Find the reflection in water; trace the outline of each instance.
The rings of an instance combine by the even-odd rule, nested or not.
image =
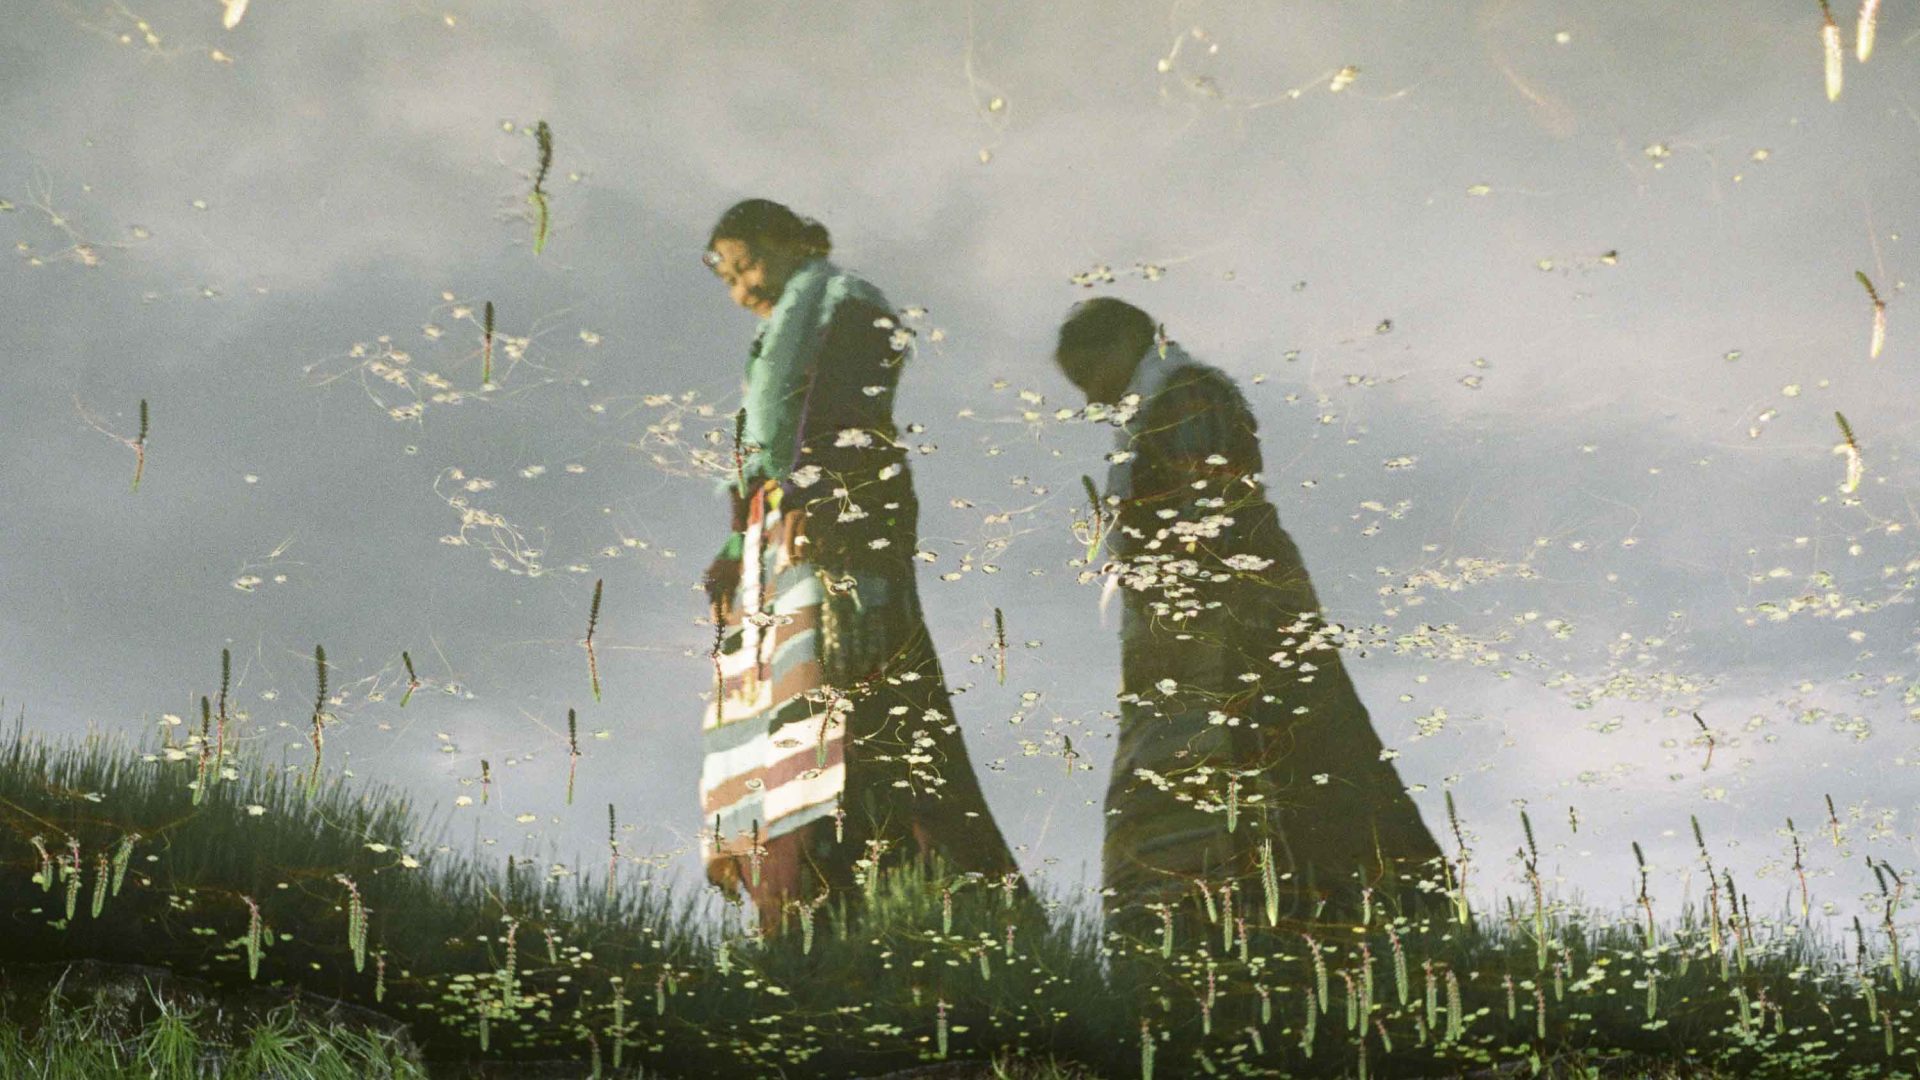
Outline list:
[[[744,407],[736,420],[733,533],[707,575],[719,633],[714,652],[716,695],[706,717],[703,811],[713,824],[706,851],[708,880],[754,898],[763,927],[778,926],[786,909],[850,890],[892,851],[942,856],[948,866],[1012,883],[1016,867],[973,774],[920,606],[913,572],[918,506],[891,412],[906,342],[882,293],[830,263],[828,231],[775,203],[751,199],[729,210],[714,229],[707,260],[738,303],[766,319],[752,348]]]
[[[1299,552],[1264,494],[1255,419],[1230,378],[1191,358],[1136,307],[1104,296],[1076,306],[1061,329],[1055,360],[1091,403],[1117,402],[1110,415],[1119,428],[1103,505],[1109,589],[1122,593],[1123,691],[1119,742],[1108,796],[1103,876],[1119,927],[1148,925],[1156,907],[1228,881],[1272,874],[1280,911],[1297,918],[1345,916],[1362,910],[1361,889],[1372,888],[1374,902],[1412,903],[1411,872],[1441,854],[1389,761],[1340,661],[1337,629],[1319,621],[1320,607]]]

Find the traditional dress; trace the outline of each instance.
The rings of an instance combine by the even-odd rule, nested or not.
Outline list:
[[[1110,585],[1122,594],[1123,691],[1119,740],[1108,795],[1103,877],[1112,894],[1109,926],[1143,931],[1159,924],[1151,905],[1192,899],[1232,878],[1248,913],[1263,908],[1262,847],[1269,844],[1282,914],[1296,919],[1356,917],[1362,886],[1374,888],[1375,909],[1412,900],[1411,879],[1441,854],[1380,742],[1340,660],[1337,628],[1327,625],[1302,560],[1263,490],[1255,419],[1231,379],[1168,342],[1149,348],[1113,417],[1119,430],[1107,490],[1115,518],[1107,532]]]
[[[714,656],[715,692],[704,723],[706,754],[701,781],[708,879],[727,889],[744,888],[771,929],[793,905],[852,889],[875,860],[893,866],[904,855],[939,855],[951,872],[980,874],[996,883],[1017,879],[1017,867],[990,813],[969,762],[939,663],[923,619],[914,573],[918,505],[891,413],[906,342],[884,297],[868,283],[816,258],[795,271],[752,348],[732,490],[736,531],[715,565],[739,572],[721,618]]]

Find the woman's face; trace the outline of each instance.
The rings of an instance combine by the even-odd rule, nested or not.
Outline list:
[[[771,314],[791,273],[790,261],[773,253],[756,252],[744,241],[725,238],[715,241],[707,260],[715,275],[725,283],[734,302],[764,319]]]

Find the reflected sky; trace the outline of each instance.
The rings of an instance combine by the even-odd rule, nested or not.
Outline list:
[[[1903,279],[1917,211],[1916,32],[1890,12],[1875,56],[1825,100],[1815,10],[1782,1],[1727,11],[1653,3],[1432,5],[860,4],[775,11],[748,4],[254,4],[229,32],[215,3],[76,2],[17,10],[0,45],[1,312],[12,358],[0,383],[0,692],[35,731],[150,733],[216,686],[220,648],[232,648],[249,734],[268,761],[304,769],[315,643],[334,661],[333,760],[414,793],[454,842],[594,866],[609,800],[663,875],[696,882],[698,723],[708,667],[697,576],[725,532],[725,511],[693,455],[733,408],[752,326],[697,260],[713,217],[741,195],[777,197],[832,227],[838,260],[928,314],[896,415],[922,424],[923,594],[986,792],[1025,865],[1067,891],[1094,884],[1118,648],[1073,560],[1080,474],[1102,475],[1110,432],[1053,416],[1081,404],[1046,359],[1058,317],[1090,291],[1120,294],[1155,314],[1188,350],[1238,377],[1261,418],[1270,488],[1333,620],[1375,642],[1348,669],[1442,844],[1449,784],[1488,866],[1516,846],[1523,800],[1565,884],[1609,906],[1633,895],[1631,839],[1647,846],[1662,904],[1682,898],[1695,813],[1721,858],[1757,870],[1787,898],[1785,818],[1822,837],[1831,794],[1846,842],[1811,845],[1816,891],[1838,902],[1871,886],[1860,854],[1911,867],[1916,709],[1913,344]],[[536,258],[527,202],[539,119],[555,131],[551,237]],[[605,701],[592,702],[581,638],[594,579],[607,581],[598,641]],[[564,806],[566,708],[580,709],[584,746],[575,805]],[[1851,422],[1866,469],[1857,493],[1844,494],[1836,410]],[[497,306],[496,389],[481,391],[480,305]],[[1005,688],[986,662],[997,605],[1014,644]],[[1887,349],[1868,359],[1873,307],[1855,271],[1888,303]],[[153,416],[140,491],[129,448],[143,397]],[[430,685],[398,710],[404,648]],[[1066,777],[1063,734],[1096,768]],[[481,758],[496,777],[489,805],[477,805]]]

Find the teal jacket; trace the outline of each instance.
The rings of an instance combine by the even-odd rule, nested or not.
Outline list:
[[[896,476],[904,471],[904,454],[896,442],[891,408],[904,348],[887,298],[874,285],[817,257],[797,268],[750,348],[740,426],[742,457],[740,472],[725,483],[735,502],[734,533],[720,552],[721,558],[740,558],[746,496],[769,479],[798,491],[832,476],[816,490],[820,495],[841,486],[878,495],[873,486],[890,463]]]

